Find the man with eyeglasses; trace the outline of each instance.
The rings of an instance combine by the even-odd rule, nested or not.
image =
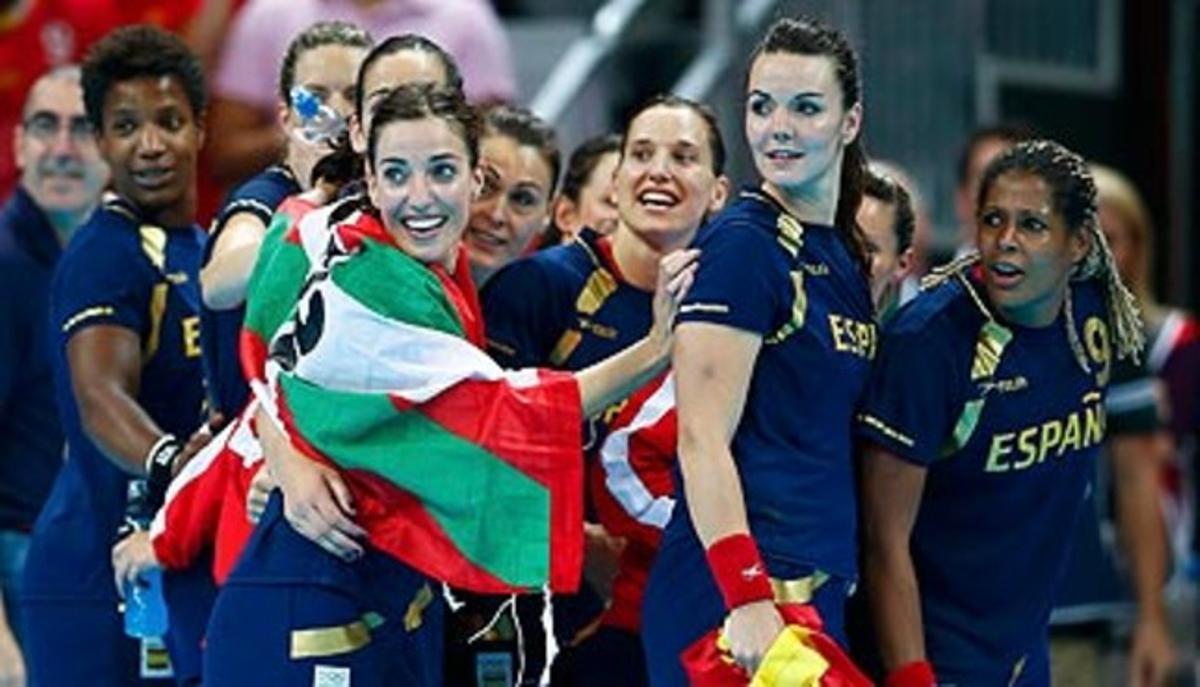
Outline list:
[[[0,684],[23,684],[24,664],[20,650],[21,626],[17,600],[20,580],[31,529],[61,463],[63,436],[54,402],[47,331],[49,280],[63,246],[96,205],[108,174],[84,111],[79,68],[62,66],[43,75],[30,89],[12,144],[20,176],[18,185],[0,210],[0,353],[0,588]]]

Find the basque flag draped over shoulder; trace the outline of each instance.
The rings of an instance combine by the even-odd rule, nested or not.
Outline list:
[[[548,585],[556,592],[572,592],[578,585],[582,560],[582,461],[579,430],[582,420],[578,384],[570,373],[535,370],[503,371],[472,341],[482,341],[481,321],[463,257],[453,276],[410,258],[397,247],[375,217],[358,211],[329,228],[331,218],[324,209],[309,212],[283,237],[274,259],[288,271],[262,279],[288,289],[295,281],[295,264],[310,265],[299,300],[280,324],[278,308],[261,306],[254,320],[247,314],[248,337],[273,330],[266,366],[267,403],[282,421],[293,444],[312,459],[338,466],[355,496],[356,521],[366,529],[372,545],[426,574],[460,588],[483,593],[503,593]]]

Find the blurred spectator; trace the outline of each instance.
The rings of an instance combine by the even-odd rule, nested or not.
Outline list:
[[[465,78],[464,91],[475,102],[510,99],[515,93],[515,79],[508,41],[494,9],[484,0],[251,0],[233,23],[215,79],[208,154],[215,177],[226,183],[237,182],[277,159],[283,144],[277,124],[278,112],[274,66],[279,64],[289,41],[314,22],[340,19],[361,26],[379,40],[401,33],[420,33],[438,43],[455,58]],[[222,135],[237,131],[237,136]]]
[[[971,133],[960,152],[956,170],[955,209],[958,231],[954,248],[954,257],[974,248],[976,225],[975,217],[980,182],[984,171],[994,158],[1017,143],[1034,137],[1034,131],[1026,125],[1014,123],[1002,123],[977,129]],[[944,261],[938,258],[934,264]]]
[[[24,105],[15,112],[22,118],[15,135],[15,164],[21,175],[17,186],[0,211],[0,317],[0,590],[0,684],[8,684],[25,669],[20,650],[19,584],[29,543],[29,533],[61,463],[63,436],[54,403],[46,325],[50,276],[64,244],[96,205],[108,174],[85,115],[78,67],[57,67],[35,82]]]

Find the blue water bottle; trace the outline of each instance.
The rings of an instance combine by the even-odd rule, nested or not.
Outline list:
[[[338,113],[322,101],[320,97],[303,87],[297,86],[292,89],[289,95],[292,108],[301,121],[297,131],[301,137],[310,143],[315,143],[333,141],[346,130],[346,122]]]
[[[162,585],[162,571],[156,568],[140,575],[135,583],[124,582],[123,591],[125,600],[124,615],[124,630],[128,636],[142,639],[162,637],[167,632],[169,621]],[[147,502],[147,485],[145,479],[130,480],[127,491],[126,526],[138,530],[146,530],[153,515]]]

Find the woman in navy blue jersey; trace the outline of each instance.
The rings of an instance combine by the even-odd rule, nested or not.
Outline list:
[[[991,162],[981,182],[976,222],[979,249],[934,274],[923,292],[890,323],[859,421],[859,433],[867,443],[863,461],[865,572],[888,686],[975,685],[1048,685],[1047,622],[1073,530],[1105,432],[1104,396],[1115,357],[1137,356],[1142,336],[1133,297],[1118,279],[1098,222],[1095,184],[1082,159],[1053,141],[1034,141],[1018,144]]]
[[[677,387],[681,489],[648,584],[643,610],[643,635],[651,681],[655,686],[696,684],[709,670],[701,657],[718,652],[753,674],[795,605],[812,604],[833,636],[840,636],[842,605],[855,580],[855,505],[850,421],[873,356],[875,331],[862,242],[854,217],[860,201],[864,158],[859,144],[862,119],[857,59],[842,34],[812,21],[785,19],[773,24],[753,54],[746,83],[745,131],[762,183],[745,190],[701,231],[694,245],[701,249],[699,272],[677,318],[673,363]]]

